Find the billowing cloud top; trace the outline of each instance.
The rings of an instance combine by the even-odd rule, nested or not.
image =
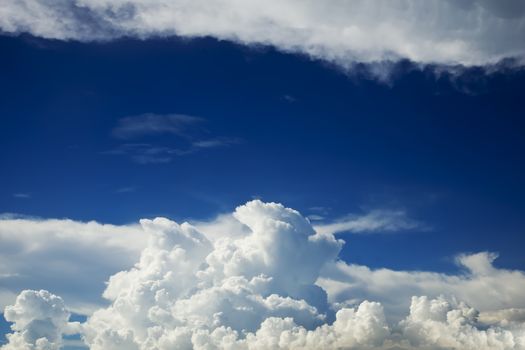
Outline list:
[[[491,64],[505,58],[517,58],[520,63],[525,52],[525,3],[521,0],[342,0],[328,1],[270,0],[266,1],[206,0],[183,1],[145,0],[4,0],[0,12],[0,30],[9,33],[27,32],[39,37],[66,40],[71,39],[84,41],[105,40],[126,36],[144,38],[156,36],[211,37],[247,44],[268,44],[286,52],[297,52],[332,62],[348,68],[355,62],[374,62],[404,58],[421,63],[476,65]]]
[[[5,318],[14,324],[3,349],[53,350],[61,348],[64,334],[79,333],[91,350],[246,349],[477,349],[525,349],[524,299],[521,292],[525,286],[524,272],[497,269],[491,264],[497,255],[486,253],[459,256],[457,261],[470,271],[464,275],[450,276],[434,273],[393,271],[384,269],[376,271],[338,261],[337,256],[344,242],[327,232],[317,232],[299,212],[275,203],[265,203],[255,200],[238,207],[229,219],[237,222],[225,224],[223,219],[204,226],[206,233],[187,223],[179,224],[166,218],[144,219],[139,223],[149,239],[135,265],[115,274],[110,278],[103,295],[109,304],[101,305],[81,324],[69,322],[70,313],[61,298],[46,291],[25,290],[17,297],[13,305],[5,308]],[[386,312],[395,314],[397,304],[408,307],[408,315],[396,316],[390,323]],[[456,300],[453,293],[484,308],[481,313],[465,302]],[[92,226],[92,230],[109,230],[103,226]],[[136,227],[123,227],[134,232]],[[367,296],[379,301],[366,301]],[[210,234],[214,224],[218,230]]]

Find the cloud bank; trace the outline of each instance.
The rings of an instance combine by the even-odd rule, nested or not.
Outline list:
[[[494,254],[482,253],[458,256],[458,262],[466,269],[465,273],[454,275],[426,272],[395,271],[386,269],[372,270],[364,266],[350,265],[336,258],[344,243],[329,232],[317,232],[299,212],[275,203],[265,203],[255,200],[238,207],[230,218],[221,217],[206,225],[179,224],[166,218],[142,219],[139,226],[122,226],[122,230],[142,233],[149,238],[135,264],[125,268],[110,277],[103,294],[107,302],[96,308],[82,325],[69,322],[69,311],[61,298],[46,291],[25,290],[5,310],[5,318],[13,324],[9,342],[1,349],[59,349],[63,335],[79,332],[90,349],[162,350],[167,349],[342,349],[525,349],[525,299],[521,292],[525,286],[524,272],[499,269],[493,266]],[[117,228],[92,226],[94,240],[108,240],[113,234],[118,236],[118,230],[107,236],[100,234]],[[111,246],[116,250],[123,241],[114,237]],[[61,232],[55,232],[54,244],[60,244]],[[49,233],[49,222],[41,221]],[[22,231],[26,223],[17,223]],[[80,242],[88,240],[81,233]]]
[[[497,255],[485,252],[457,256],[457,263],[464,272],[454,275],[449,275],[440,273],[419,271],[397,271],[385,268],[373,270],[365,266],[350,264],[340,261],[326,265],[317,283],[327,291],[331,303],[355,303],[365,299],[380,300],[387,311],[390,319],[397,320],[403,317],[410,304],[410,298],[415,295],[425,295],[435,298],[443,295],[465,301],[477,309],[487,313],[486,319],[494,318],[496,311],[514,308],[525,311],[525,299],[522,295],[522,291],[525,287],[525,275],[522,271],[499,269],[492,265]],[[513,316],[506,312],[498,314],[506,319],[519,317],[519,313],[515,312]]]
[[[177,36],[185,38],[210,37],[250,45],[271,45],[282,51],[304,54],[316,59],[326,60],[348,69],[356,62],[370,63],[406,59],[422,64],[461,65],[469,66],[493,64],[505,58],[516,58],[521,65],[525,51],[525,4],[520,0],[426,0],[337,0],[328,2],[288,0],[255,1],[217,0],[174,1],[152,0],[59,0],[55,1],[35,0],[4,0],[0,12],[0,29],[7,33],[29,33],[38,37],[63,40],[93,41],[129,37],[141,38]]]
[[[126,225],[118,226],[93,222],[81,222],[70,220],[47,219],[49,220],[7,216],[0,219],[0,308],[13,302],[16,295],[21,289],[47,289],[67,299],[69,306],[74,312],[84,314],[89,313],[100,306],[100,295],[105,287],[104,283],[113,273],[133,266],[147,242],[147,236],[139,225]]]

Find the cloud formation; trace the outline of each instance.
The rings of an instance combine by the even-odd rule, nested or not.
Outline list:
[[[138,258],[147,241],[147,236],[139,225],[126,225],[118,226],[93,222],[81,222],[70,220],[47,219],[47,220],[7,215],[0,219],[0,308],[14,301],[14,297],[22,289],[47,289],[66,298],[70,307],[74,312],[83,314],[91,312],[102,304],[100,296],[105,287],[104,283],[113,273],[131,267]]]
[[[37,291],[31,290],[25,290],[19,294],[14,305],[6,307],[4,312],[4,316],[6,320],[13,323],[11,328],[14,332],[7,335],[8,344],[2,347],[3,350],[57,350],[61,348],[63,335],[78,333],[80,328],[79,322],[69,322],[70,312],[66,309],[63,299],[44,290]]]
[[[464,272],[457,274],[449,274],[420,271],[398,271],[385,268],[377,269],[371,269],[366,266],[350,264],[340,261],[326,266],[317,283],[327,291],[331,303],[354,304],[366,299],[380,300],[387,311],[388,319],[395,321],[401,319],[406,313],[411,297],[415,295],[423,295],[435,298],[441,295],[452,296],[467,302],[477,309],[487,313],[486,320],[494,320],[498,315],[506,319],[519,319],[519,311],[510,312],[509,308],[516,308],[525,310],[525,298],[522,291],[525,287],[525,273],[521,271],[500,269],[494,266],[493,262],[497,255],[486,252],[458,256],[457,262]]]
[[[102,296],[110,303],[97,307],[85,323],[69,323],[69,313],[61,298],[45,291],[22,291],[13,305],[6,308],[4,317],[13,324],[8,344],[1,349],[59,349],[64,334],[79,333],[92,350],[207,349],[336,349],[343,348],[372,349],[525,349],[525,301],[521,292],[525,286],[524,272],[498,269],[492,265],[496,255],[487,252],[458,256],[458,263],[467,270],[465,274],[454,275],[426,272],[395,271],[386,269],[372,270],[364,266],[349,265],[336,259],[344,241],[336,239],[332,233],[316,231],[300,213],[279,204],[255,200],[238,207],[232,215],[222,215],[211,223],[179,224],[166,218],[142,219],[139,226],[122,226],[120,230],[132,232],[139,241],[147,235],[148,241],[134,266],[125,268],[110,277]],[[75,228],[82,244],[99,240],[109,240],[113,250],[134,241],[114,227],[91,223],[91,237],[85,236],[87,223],[40,221],[54,244],[71,244],[71,227]],[[16,230],[37,240],[23,249],[42,250],[41,243],[25,221],[8,223],[18,225]],[[479,305],[480,311],[468,305]]]
[[[356,62],[368,63],[408,59],[417,63],[471,66],[493,64],[505,58],[516,58],[522,64],[525,51],[525,6],[522,0],[493,1],[489,0],[338,0],[329,2],[288,0],[254,1],[217,0],[207,1],[117,0],[60,0],[51,2],[43,0],[5,0],[0,11],[0,30],[9,33],[26,33],[45,38],[86,41],[109,40],[125,36],[141,38],[173,36],[188,37],[212,37],[248,45],[271,45],[282,51],[305,54],[313,58],[325,60],[349,69]]]

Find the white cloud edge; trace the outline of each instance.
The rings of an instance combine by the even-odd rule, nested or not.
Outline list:
[[[270,45],[284,52],[298,53],[333,63],[345,69],[351,69],[355,63],[378,63],[406,59],[422,64],[477,66],[493,65],[507,58],[515,58],[518,65],[523,65],[525,50],[522,39],[525,34],[525,5],[519,0],[495,1],[485,0],[467,0],[459,1],[437,0],[420,1],[416,0],[368,0],[334,1],[328,4],[315,1],[273,0],[262,3],[257,1],[211,0],[180,1],[142,0],[84,0],[47,2],[43,0],[6,0],[0,13],[0,29],[7,33],[17,34],[26,32],[38,37],[62,40],[110,40],[120,37],[133,37],[144,39],[155,37],[178,36],[184,38],[211,37],[247,45]],[[374,69],[377,75],[384,74],[381,64]]]

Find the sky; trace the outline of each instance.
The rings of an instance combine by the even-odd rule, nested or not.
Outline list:
[[[299,2],[175,1],[8,1],[0,13],[0,159],[0,307],[4,312],[2,349],[95,349],[248,348],[525,349],[525,254],[525,172],[524,101],[525,7],[521,1],[369,1]]]

